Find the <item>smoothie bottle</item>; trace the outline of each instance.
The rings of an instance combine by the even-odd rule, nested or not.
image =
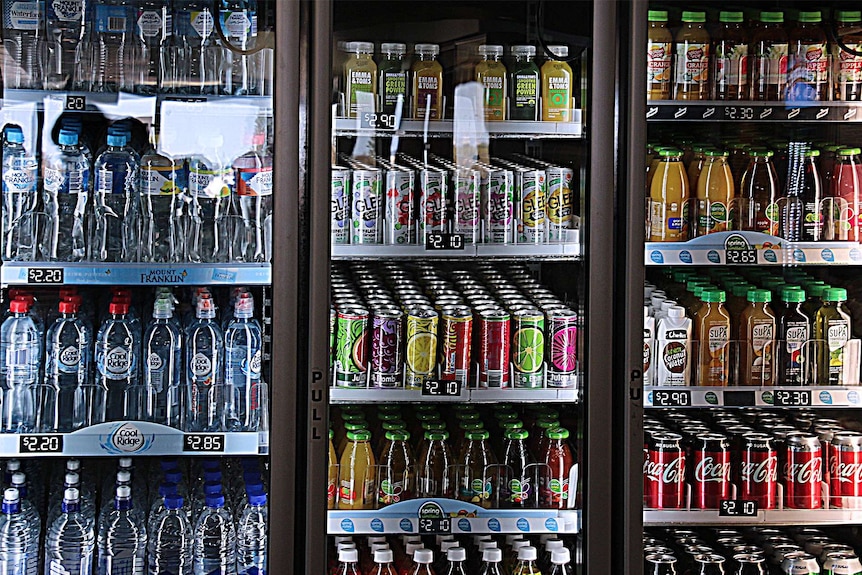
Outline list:
[[[717,34],[713,41],[713,73],[712,77],[713,93],[713,98],[717,100],[747,100],[750,96],[748,77],[748,56],[750,33],[745,29],[743,13],[735,11],[720,11],[719,18],[721,25]]]
[[[862,29],[859,24],[862,20],[862,11],[835,10],[834,17],[838,35],[844,47],[836,43],[831,43],[831,48],[833,71],[833,99],[837,101],[857,101],[862,100],[862,56],[846,51],[844,46],[862,54]]]
[[[675,149],[662,149],[659,153],[661,158],[656,169],[650,186],[649,241],[684,241],[688,238],[687,211],[689,196],[688,180],[681,160],[682,152]]]
[[[498,121],[506,119],[507,71],[501,60],[503,53],[503,45],[480,45],[478,51],[483,59],[477,65],[475,71],[475,80],[483,86],[483,94],[484,116],[486,121]]]
[[[575,461],[568,443],[569,431],[560,427],[548,429],[546,446],[542,456],[541,462],[547,466],[540,481],[539,492],[540,507],[545,508],[565,509],[573,505],[575,485],[570,482],[570,473]]]
[[[381,53],[383,57],[378,66],[378,85],[380,96],[380,109],[383,114],[391,115],[395,113],[399,98],[402,102],[402,117],[406,115],[407,106],[408,70],[404,57],[406,52],[406,45],[402,43],[382,43],[381,48]]]
[[[728,153],[723,151],[713,150],[707,150],[705,162],[698,179],[697,190],[697,236],[731,230],[730,211],[732,202],[735,194],[733,178],[727,161]]]
[[[439,54],[439,44],[416,44],[414,48],[416,58],[411,69],[413,77],[412,81],[413,113],[413,119],[423,120],[427,115],[430,120],[443,119],[443,70],[436,58]]]
[[[725,295],[724,290],[709,290],[701,294],[703,305],[697,312],[694,322],[698,346],[697,380],[699,386],[724,386],[728,385],[729,369],[729,356],[730,318],[724,307]]]
[[[508,83],[509,93],[510,119],[515,120],[538,120],[539,104],[541,85],[541,76],[540,71],[534,60],[536,52],[535,46],[530,45],[518,45],[512,47],[511,53],[514,60]]]
[[[685,308],[678,306],[671,306],[668,310],[668,316],[660,321],[657,329],[655,370],[656,374],[656,384],[664,386],[685,386],[690,385],[690,377],[692,357],[692,321],[685,314]]]
[[[739,322],[739,364],[737,385],[765,386],[774,385],[774,344],[776,319],[768,304],[771,300],[770,290],[756,289],[748,292],[747,297],[749,304],[742,312]]]
[[[826,101],[830,99],[828,54],[826,34],[821,26],[821,11],[799,11],[798,24],[789,34],[788,74],[787,100],[796,101]]]
[[[673,37],[667,26],[668,16],[667,10],[649,10],[648,15],[649,26],[648,33],[647,66],[647,100],[669,100],[671,96],[672,81],[671,76],[671,69],[673,46]]]
[[[802,305],[805,300],[805,292],[801,289],[783,288],[781,292],[781,299],[784,304],[781,312],[776,318],[777,328],[776,345],[777,349],[776,372],[776,384],[780,386],[796,386],[807,385],[808,377],[808,354],[813,351],[808,344],[811,334],[811,319],[802,311]]]
[[[344,82],[347,117],[356,117],[359,111],[374,112],[377,89],[377,67],[372,58],[374,44],[370,42],[350,42],[347,47],[350,54],[344,64]]]
[[[348,444],[341,456],[339,475],[339,495],[338,508],[343,510],[366,509],[372,509],[374,501],[375,473],[375,459],[370,445],[371,433],[365,430],[348,431]]]
[[[815,384],[820,385],[844,385],[843,373],[844,369],[844,349],[850,337],[851,331],[851,318],[844,308],[843,302],[847,301],[847,293],[845,288],[831,288],[824,291],[823,298],[823,305],[816,313],[814,321],[814,336],[817,348],[817,362],[819,370],[819,377]]]
[[[573,72],[566,60],[569,54],[568,46],[562,45],[551,45],[547,48],[557,57],[553,59],[549,58],[543,65],[541,69],[542,83],[542,121],[568,122],[572,120],[573,98]]]
[[[752,67],[752,100],[780,101],[784,96],[787,73],[788,49],[789,43],[788,36],[784,29],[784,16],[783,12],[762,11],[760,15],[760,25],[753,35],[752,42],[752,53],[754,61]]]
[[[706,12],[683,11],[682,16],[682,26],[675,36],[675,50],[676,58],[674,68],[674,100],[708,100],[710,93],[709,75],[710,47],[710,37],[705,26]]]
[[[776,235],[778,230],[779,212],[776,202],[779,188],[777,174],[771,159],[773,155],[773,151],[762,149],[751,149],[749,152],[751,159],[742,179],[741,188],[735,209],[735,229],[750,231],[756,231]]]

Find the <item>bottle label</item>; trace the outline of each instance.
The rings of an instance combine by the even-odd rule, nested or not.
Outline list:
[[[482,81],[484,92],[484,102],[486,119],[493,120],[503,120],[504,84],[502,76],[483,76]]]
[[[53,362],[58,372],[66,374],[77,373],[81,359],[80,348],[76,345],[71,345],[61,349],[59,346],[54,347],[54,355]]]
[[[752,326],[750,343],[752,355],[749,359],[750,363],[749,367],[751,376],[751,380],[758,383],[770,381],[772,374],[771,370],[773,349],[774,326],[774,322],[770,321],[757,321]]]
[[[677,84],[684,85],[694,84],[699,85],[705,84],[708,80],[709,60],[709,44],[681,42],[676,44],[677,59],[675,69],[675,75]]]
[[[550,503],[558,505],[568,500],[569,496],[569,480],[567,475],[561,478],[553,478],[549,480],[550,499]]]
[[[128,348],[117,346],[105,352],[103,348],[99,350],[101,352],[98,364],[100,374],[109,379],[114,380],[118,380],[125,379],[133,375],[134,365],[134,357],[132,352]]]
[[[492,483],[490,478],[483,479],[477,478],[469,482],[463,491],[463,495],[469,497],[473,503],[478,503],[485,500],[490,500],[493,492]],[[464,481],[468,481],[466,477]]]
[[[96,7],[96,31],[99,33],[122,33],[128,31],[130,20],[128,12],[128,7],[123,5],[104,5],[98,4]]]
[[[84,161],[80,167],[66,171],[46,167],[43,171],[43,184],[45,191],[57,194],[73,194],[86,193],[89,185],[89,170]]]
[[[3,186],[2,191],[5,193],[28,193],[35,192],[37,179],[35,167],[22,169],[18,168],[3,169]]]
[[[198,352],[193,355],[190,361],[189,367],[192,374],[198,379],[202,380],[206,379],[208,384],[209,383],[213,374],[213,363],[212,359],[202,352]]]
[[[826,43],[806,44],[799,45],[799,50],[796,55],[796,60],[793,73],[794,78],[810,83],[825,83],[828,78],[828,56]]]
[[[380,484],[380,488],[378,492],[378,499],[381,504],[391,504],[400,502],[402,500],[402,496],[404,489],[404,481],[395,481],[388,479],[383,479]]]
[[[788,43],[776,43],[765,45],[766,50],[762,51],[757,54],[759,71],[761,82],[770,85],[775,85],[784,84],[787,72],[788,48]]]
[[[5,355],[6,367],[8,371],[13,371],[17,374],[25,374],[29,371],[30,365],[30,359],[31,355],[29,347],[25,344],[18,344],[10,343]]]
[[[49,5],[56,19],[65,22],[75,22],[80,23],[82,19],[84,6],[84,0],[51,0]]]
[[[835,63],[835,75],[836,81],[840,84],[854,84],[862,82],[862,56],[858,56],[843,50],[836,44],[833,48],[833,60]],[[844,43],[849,48],[856,51],[862,51],[862,44],[852,43]]]
[[[354,487],[354,480],[341,480],[340,484],[339,497],[340,501],[350,505],[355,504],[357,499],[357,493]]]
[[[656,85],[654,84],[666,85],[670,83],[671,77],[672,44],[663,42],[648,42],[647,59],[647,79],[648,85]]]
[[[72,575],[74,570],[74,575],[78,575],[83,572],[82,565],[80,561],[73,559],[64,560],[60,559],[51,559],[49,563],[48,570],[49,575]],[[72,571],[66,570],[68,566]]]
[[[393,110],[397,103],[399,95],[406,95],[407,87],[407,73],[404,71],[386,71],[383,75],[383,105]]]
[[[650,329],[644,328],[643,333],[643,372],[647,372],[652,365],[652,347],[650,343],[652,336],[652,332]]]
[[[661,351],[661,365],[663,376],[662,380],[658,382],[662,385],[688,385],[687,378],[689,357],[687,344],[688,340],[688,330],[668,330]]]
[[[349,109],[352,116],[359,112],[358,98],[357,93],[373,93],[374,89],[373,80],[373,73],[369,70],[349,70],[349,84],[350,88],[349,99]]]
[[[228,183],[232,175],[229,170],[196,170],[189,171],[189,187],[192,197],[207,198],[211,199],[230,196],[230,188]]]
[[[260,349],[253,350],[252,356],[249,359],[248,346],[238,346],[228,351],[228,366],[226,371],[228,383],[236,385],[244,385],[247,378],[255,379],[259,379],[261,368],[261,359],[262,355]]]
[[[522,108],[529,108],[533,109],[537,106],[538,90],[538,75],[534,74],[517,74],[514,78],[514,90],[515,96],[514,107],[519,109]]]
[[[805,364],[804,347],[809,339],[809,326],[807,322],[788,322],[784,335],[785,343],[785,351],[787,355],[787,362],[783,365],[786,381],[787,383],[801,385],[805,374],[803,369]]]
[[[567,74],[562,76],[554,76],[547,78],[547,95],[548,101],[544,104],[546,108],[554,110],[553,117],[559,117],[565,119],[567,111],[572,107],[570,79]]]
[[[25,31],[36,31],[41,29],[43,16],[43,10],[44,2],[34,2],[36,1],[25,2],[21,1],[17,2],[4,2],[4,28]]]
[[[239,196],[269,196],[273,194],[272,167],[259,168],[239,169],[236,172],[236,191]]]
[[[828,348],[830,352],[830,359],[834,357],[838,358],[843,357],[843,349],[849,338],[849,323],[843,319],[834,319],[828,321],[827,338]],[[842,352],[840,356],[833,356],[832,353],[838,351]]]
[[[415,106],[416,108],[416,117],[420,119],[424,119],[426,115],[426,110],[429,110],[429,119],[439,119],[437,110],[438,100],[439,77],[435,75],[421,75],[416,78],[417,89]]]
[[[237,39],[244,42],[251,34],[252,23],[246,10],[231,12],[221,12],[222,25],[224,32],[229,39]]]
[[[510,480],[507,485],[508,491],[505,498],[508,501],[515,504],[520,504],[526,502],[529,498],[532,491],[529,479],[529,477],[524,477],[520,478],[515,478]]]
[[[139,179],[140,183],[139,189],[141,195],[175,195],[182,192],[181,172],[175,167],[159,167],[151,166],[149,167],[141,167]]]
[[[208,38],[212,33],[214,29],[214,18],[209,10],[203,11],[193,11],[189,12],[190,24],[193,31],[200,37],[204,39]]]
[[[548,219],[551,224],[560,227],[567,227],[572,217],[572,209],[573,193],[570,186],[572,174],[567,172],[562,174],[549,176],[548,181],[548,189],[547,212]]]
[[[814,202],[806,202],[804,205],[804,213],[803,222],[804,240],[813,241],[820,239],[820,231],[822,224],[822,216],[818,204]]]
[[[130,170],[124,171],[114,171],[106,166],[98,170],[96,174],[95,191],[100,194],[124,194],[127,190],[132,191],[136,186],[136,176],[135,172]]]
[[[715,63],[715,84],[720,87],[737,86],[746,86],[748,82],[748,44],[728,44],[720,42],[716,46]]]
[[[172,18],[170,13],[164,14],[164,19],[162,12],[154,10],[138,10],[137,25],[141,36],[148,38],[154,38],[166,36],[172,28]]]
[[[147,357],[147,370],[146,374],[148,387],[157,392],[157,393],[163,390],[164,362],[159,354],[151,350]]]

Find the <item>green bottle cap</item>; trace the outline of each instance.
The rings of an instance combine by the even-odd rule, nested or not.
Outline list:
[[[529,436],[529,431],[522,429],[514,429],[512,430],[508,430],[505,434],[505,439],[520,440],[526,440]]]
[[[334,437],[334,430],[330,428],[329,431],[329,439],[333,439]]]
[[[710,149],[705,151],[705,155],[709,157],[726,157],[730,155],[727,151],[714,149]]]
[[[505,430],[512,430],[519,429],[523,428],[523,423],[518,420],[505,420],[500,423],[500,427]]]
[[[393,441],[405,441],[409,440],[410,436],[409,432],[402,430],[397,431],[387,431],[385,435],[386,439]]]
[[[681,18],[682,22],[697,23],[702,23],[706,21],[706,12],[690,11],[683,11]]]
[[[504,411],[499,411],[494,414],[495,419],[499,421],[514,420],[518,420],[518,415],[515,411],[506,410]]]
[[[425,439],[431,441],[443,441],[448,440],[449,436],[448,432],[444,431],[427,431],[423,434]]]
[[[548,431],[547,434],[549,439],[558,440],[569,439],[569,431],[564,428],[558,427]]]
[[[822,18],[820,11],[800,11],[798,15],[798,21],[804,23],[817,23],[821,22]]]
[[[659,155],[662,157],[683,157],[683,152],[675,148],[664,148],[659,151]]]
[[[371,439],[371,435],[369,431],[361,429],[354,431],[347,432],[347,438],[351,441],[368,441]]]
[[[754,303],[765,303],[771,301],[771,293],[769,290],[761,289],[754,289],[747,292],[747,301]]]
[[[701,296],[702,301],[710,303],[717,303],[725,302],[726,298],[726,293],[722,290],[709,290],[702,293]]]
[[[350,412],[342,414],[342,420],[345,422],[357,421],[358,420],[365,421],[366,419],[364,413],[354,412]]]
[[[422,429],[425,431],[441,431],[446,429],[446,424],[442,421],[429,421],[422,423]]]
[[[807,150],[804,154],[805,157],[819,157],[820,155],[820,151],[815,149],[811,149],[813,150]]]
[[[648,10],[648,21],[655,22],[668,22],[668,12],[660,10]]]
[[[781,300],[785,302],[792,303],[797,303],[804,302],[806,298],[805,292],[801,288],[793,286],[795,287],[786,287],[781,290]]]
[[[401,412],[385,412],[383,413],[379,413],[377,417],[381,422],[391,421],[401,419]]]
[[[473,441],[484,440],[488,439],[490,435],[487,430],[480,430],[478,431],[473,431],[467,434],[467,439]]]
[[[783,12],[764,11],[760,13],[760,21],[764,23],[784,23],[784,16]]]
[[[821,298],[825,295],[825,291],[831,287],[822,282],[813,283],[808,286],[808,290],[811,296],[817,298]]]
[[[841,148],[838,153],[838,155],[843,157],[862,154],[862,149],[858,148]]]
[[[842,288],[830,288],[826,289],[823,295],[823,300],[828,301],[839,302],[847,300],[847,293],[846,289]]]
[[[363,430],[368,428],[368,423],[364,420],[355,420],[357,421],[346,422],[344,425],[345,429],[349,431]]]
[[[743,12],[733,11],[720,11],[719,18],[720,22],[731,23],[739,23],[743,22],[744,18]]]
[[[751,149],[748,153],[753,157],[771,157],[774,155],[774,151],[763,148],[757,148],[755,149]]]
[[[839,10],[835,12],[835,20],[841,22],[845,22],[849,23],[862,21],[862,11],[853,11]]]
[[[456,414],[456,418],[460,421],[474,421],[480,419],[478,412],[472,411],[467,412],[463,412]]]
[[[377,412],[385,412],[400,411],[401,407],[398,405],[382,405],[377,407]],[[347,406],[341,409],[360,409],[362,408],[351,406]],[[425,405],[420,407],[426,407]],[[429,407],[434,407],[432,406],[426,406]]]
[[[391,421],[387,421],[382,424],[382,429],[385,431],[403,430],[407,427],[405,422],[402,420],[393,420]]]

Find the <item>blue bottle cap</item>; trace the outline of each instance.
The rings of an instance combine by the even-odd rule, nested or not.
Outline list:
[[[72,145],[77,145],[78,141],[78,136],[76,132],[71,130],[65,129],[61,129],[59,136],[59,144],[67,146]]]
[[[263,491],[263,482],[259,479],[254,480],[245,482],[245,490],[248,495],[253,494],[251,493],[259,492]]]
[[[169,471],[164,474],[164,478],[165,482],[177,484],[182,481],[182,472],[178,471]]]
[[[207,458],[209,459],[204,459],[201,463],[201,467],[205,470],[220,470],[220,462],[215,459],[211,459]]]
[[[221,482],[222,478],[222,474],[220,470],[206,470],[203,475],[204,482]]]
[[[184,501],[183,497],[178,494],[172,494],[165,496],[164,501],[166,509],[181,509],[183,505]]]
[[[21,129],[17,127],[10,127],[6,129],[6,138],[7,142],[14,143],[24,143],[24,138],[23,133]]]
[[[206,496],[213,495],[222,494],[223,490],[222,486],[220,482],[206,482],[204,485],[204,492]]]
[[[124,135],[116,134],[109,134],[107,138],[107,145],[110,147],[124,147],[126,143],[126,139]]]
[[[267,497],[266,493],[262,491],[259,491],[254,493],[250,493],[248,497],[249,499],[249,504],[253,506],[261,506],[266,505],[267,501]]]
[[[178,463],[176,459],[162,459],[160,462],[160,467],[163,472],[178,470]]]
[[[177,483],[164,482],[159,485],[158,491],[160,497],[165,497],[177,493]]]
[[[214,508],[220,508],[224,507],[225,500],[224,495],[220,494],[208,495],[205,500],[207,507]]]

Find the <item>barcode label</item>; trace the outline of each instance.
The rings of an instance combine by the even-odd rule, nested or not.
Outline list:
[[[108,17],[108,31],[125,31],[126,27],[126,18],[122,17]]]

